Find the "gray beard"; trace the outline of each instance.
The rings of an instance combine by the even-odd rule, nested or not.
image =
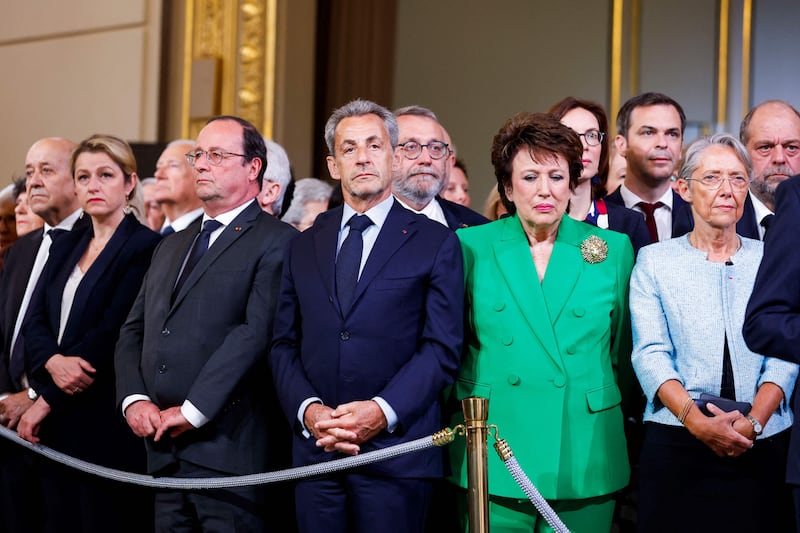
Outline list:
[[[441,191],[443,181],[440,179],[433,183],[432,180],[425,180],[421,185],[413,180],[414,173],[406,177],[399,177],[394,180],[394,189],[395,193],[402,197],[410,200],[417,204],[426,205]]]

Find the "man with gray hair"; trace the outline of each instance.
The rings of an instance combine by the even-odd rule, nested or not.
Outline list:
[[[267,150],[267,163],[261,191],[258,196],[258,201],[263,211],[276,216],[281,216],[285,194],[292,180],[290,161],[286,152],[281,145],[265,138],[265,142]]]
[[[448,134],[430,109],[415,105],[397,109],[394,113],[399,127],[399,166],[394,173],[393,192],[398,201],[407,209],[426,216],[454,230],[465,227],[487,223],[488,219],[468,208],[442,198],[439,194],[447,183],[451,166],[451,151]]]
[[[429,435],[442,428],[441,391],[453,381],[458,372],[463,332],[463,265],[459,243],[452,231],[399,205],[391,195],[392,172],[397,163],[397,121],[390,111],[372,102],[357,99],[336,110],[325,125],[325,138],[330,154],[326,160],[333,180],[341,181],[344,205],[320,214],[313,226],[290,242],[285,259],[270,359],[280,402],[294,429],[293,458],[295,466],[312,464],[388,447]],[[422,532],[435,481],[443,476],[442,450],[436,448],[338,474],[299,481],[296,486],[297,516],[299,531],[371,531],[407,533]]]
[[[156,180],[155,199],[160,205],[166,217],[159,232],[165,236],[184,229],[197,219],[202,216],[203,212],[200,199],[195,189],[195,180],[192,169],[186,159],[186,154],[194,149],[196,145],[194,141],[181,139],[170,142],[160,156],[157,162],[155,176]]]
[[[284,222],[290,224],[300,231],[304,231],[312,225],[318,215],[327,210],[332,191],[331,185],[322,180],[314,178],[304,178],[296,182],[294,192],[291,203],[285,213],[280,219]]]
[[[747,237],[763,239],[774,216],[775,194],[778,185],[793,175],[800,173],[800,112],[788,103],[780,100],[768,100],[752,108],[743,119],[740,129],[740,139],[747,149],[753,163],[753,177],[742,217],[737,225],[737,233]]]

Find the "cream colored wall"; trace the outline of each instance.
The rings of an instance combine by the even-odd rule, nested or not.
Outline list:
[[[26,151],[34,141],[44,136],[62,136],[78,141],[96,132],[111,133],[130,141],[154,142],[157,138],[162,0],[71,0],[67,3],[48,0],[27,0],[23,2],[3,0],[0,21],[0,70],[5,74],[0,89],[0,101],[4,126],[0,132],[0,184],[8,183],[13,175],[23,175]]]

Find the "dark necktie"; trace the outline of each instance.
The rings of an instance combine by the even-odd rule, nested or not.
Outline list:
[[[350,229],[348,235],[342,244],[337,257],[336,266],[336,289],[341,311],[346,314],[352,302],[357,284],[363,249],[363,242],[362,231],[374,223],[367,216],[355,214],[348,222]]]
[[[763,239],[766,239],[767,234],[775,216],[774,214],[769,214],[765,216],[761,220],[760,224],[764,229],[764,235]]]
[[[184,267],[175,286],[173,293],[173,301],[191,272],[209,248],[209,243],[210,235],[223,224],[213,219],[205,220],[201,233],[195,239],[190,251]]]
[[[658,231],[654,214],[656,209],[665,205],[661,201],[653,203],[641,202],[635,204],[641,209],[645,216],[645,220],[652,244],[659,241]]]
[[[160,232],[162,236],[167,236],[175,232],[174,228],[170,225],[169,225],[165,227]]]
[[[12,348],[9,364],[9,370],[10,376],[15,384],[19,385],[25,370],[25,347],[23,332],[25,322],[29,319],[37,294],[41,290],[42,282],[41,274],[37,281],[29,302],[24,314],[22,325]],[[55,242],[59,236],[67,232],[68,230],[56,228],[51,228],[47,233],[51,240],[51,242]]]

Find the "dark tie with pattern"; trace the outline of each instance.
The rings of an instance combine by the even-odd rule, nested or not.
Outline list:
[[[336,289],[341,311],[346,314],[351,305],[357,284],[363,249],[363,242],[362,231],[374,223],[365,215],[355,214],[348,222],[350,229],[348,235],[342,244],[337,257],[336,266]]]
[[[25,354],[23,330],[25,323],[28,319],[37,294],[40,290],[43,282],[41,276],[37,281],[24,315],[22,325],[12,348],[9,363],[9,370],[10,376],[15,383],[19,385],[25,370]],[[56,241],[59,236],[67,232],[68,230],[56,228],[51,228],[47,233],[51,240],[51,243]]]
[[[210,235],[223,224],[213,219],[205,220],[202,230],[195,240],[191,248],[186,262],[173,291],[173,300],[177,295],[191,272],[209,248],[209,243]]]
[[[664,206],[663,202],[658,201],[654,203],[640,202],[635,204],[641,209],[645,216],[645,220],[652,244],[659,241],[658,231],[654,213],[657,208]]]

